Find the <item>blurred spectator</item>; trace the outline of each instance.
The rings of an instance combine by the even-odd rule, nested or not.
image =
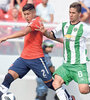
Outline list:
[[[20,13],[23,18],[23,16],[22,9],[25,4],[28,3],[33,3],[33,0],[11,0],[11,3],[10,4],[12,9],[15,7],[19,9],[19,15]]]
[[[12,0],[0,0],[0,9],[4,10],[3,11],[3,12],[7,12],[10,8],[10,1]]]
[[[5,16],[6,21],[19,22],[25,22],[24,17],[23,19],[22,15],[16,7],[13,8],[13,9],[8,12]]]
[[[26,4],[28,0],[11,0],[11,6],[12,8],[15,7],[21,10],[22,7]]]
[[[42,3],[42,0],[33,0],[33,3],[35,7],[39,4]]]
[[[89,17],[90,15],[90,0],[79,0],[80,3],[82,7],[82,14],[81,21],[85,22]]]
[[[22,0],[22,1],[19,6],[19,10],[22,11],[23,6],[27,3],[32,3],[33,5],[33,0]]]
[[[15,7],[19,9],[19,11],[21,11],[23,7],[26,3],[33,3],[33,0],[11,0],[11,4],[12,8]]]
[[[4,17],[4,13],[2,9],[0,9],[0,21],[4,21],[5,20]]]
[[[26,22],[24,18],[22,16],[20,12],[19,14],[19,11],[15,6],[10,12],[5,15],[5,20],[8,22]],[[8,33],[11,34],[17,31],[22,30],[20,29],[24,27],[22,27],[13,25],[11,26],[7,26],[6,28]]]
[[[32,5],[34,0],[28,0],[27,3],[32,3]]]
[[[41,17],[41,20],[44,22],[48,23],[52,23],[54,19],[54,10],[52,6],[50,6],[52,5],[48,3],[48,0],[42,0],[42,3],[38,4],[36,7],[36,15]]]
[[[4,14],[7,13],[10,8],[10,0],[0,0],[0,21],[4,21],[5,19],[4,18]]]
[[[23,6],[27,3],[29,3],[33,4],[33,0],[22,0],[22,1],[19,6],[19,10],[22,11]]]

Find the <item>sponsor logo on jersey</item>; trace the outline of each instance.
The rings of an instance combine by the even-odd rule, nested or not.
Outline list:
[[[63,36],[66,38],[69,39],[73,36],[72,35],[68,34],[67,34]]]
[[[79,29],[76,28],[74,28],[74,32],[75,32]]]
[[[73,40],[71,41],[75,40],[75,36],[74,36],[70,34],[66,34],[65,36],[64,34],[64,39]]]

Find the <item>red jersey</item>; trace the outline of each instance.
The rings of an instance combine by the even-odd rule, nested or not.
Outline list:
[[[22,58],[27,59],[34,59],[42,57],[44,57],[42,46],[43,34],[42,32],[34,30],[37,29],[37,26],[40,26],[40,22],[41,22],[39,17],[36,17],[36,18],[32,20],[28,26],[30,26],[32,30],[32,32],[31,32],[25,36],[24,45],[23,52],[22,50],[21,56]]]

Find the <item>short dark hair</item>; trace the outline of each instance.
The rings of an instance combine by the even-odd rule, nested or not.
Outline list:
[[[78,13],[82,12],[81,11],[81,4],[79,2],[75,2],[71,4],[70,7],[71,8],[76,8]]]
[[[22,11],[30,10],[34,10],[32,9],[36,10],[35,9],[34,5],[29,3],[27,3],[22,9]]]

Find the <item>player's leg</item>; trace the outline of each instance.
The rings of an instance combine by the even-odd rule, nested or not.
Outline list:
[[[15,72],[10,70],[6,75],[1,85],[0,85],[0,97],[2,96],[2,94],[7,92],[9,88],[11,83],[11,84],[15,79],[18,78],[18,74]],[[14,74],[12,75],[12,74]],[[14,76],[13,76],[14,75]]]
[[[53,79],[52,78],[51,73],[45,62],[44,57],[39,58],[30,60],[29,60],[28,64],[35,74],[44,81],[44,84],[45,82],[47,86],[53,89],[52,84]],[[48,83],[48,84],[47,85],[47,83]]]
[[[2,93],[6,93],[8,90],[11,84],[14,80],[18,78],[18,74],[15,72],[11,70],[9,70],[4,79],[1,85],[0,86],[0,97],[4,94]]]
[[[21,78],[30,70],[26,68],[28,67],[24,67],[26,66],[24,65],[22,60],[21,59],[20,57],[19,59],[17,59],[14,63],[9,69],[8,74],[7,73],[4,79],[4,80],[0,86],[0,96],[1,98],[2,94],[7,92],[12,82],[19,77]]]
[[[90,92],[89,85],[88,75],[87,68],[87,64],[79,64],[77,65],[78,64],[74,65],[75,67],[73,69],[73,73],[72,71],[73,77],[71,77],[75,80],[74,81],[78,83],[79,89],[82,94],[86,94]]]
[[[90,92],[89,83],[88,75],[87,68],[87,64],[84,64],[80,65],[79,69],[77,69],[77,76],[76,76],[78,80],[79,81],[77,81],[79,85],[78,84],[80,92],[80,93],[85,94],[89,93]]]
[[[51,74],[51,73],[45,62],[45,60],[44,57],[36,59],[37,60],[37,61],[38,62],[34,61],[36,62],[34,66],[33,65],[32,69],[37,76],[42,79],[45,84],[50,88],[54,90],[53,86],[52,85],[53,80]],[[36,64],[37,63],[37,66]]]
[[[39,59],[37,59],[37,62],[35,61],[36,62],[35,65],[36,65],[36,63],[37,63],[37,66],[34,66],[32,67],[33,69],[32,69],[38,77],[40,77],[49,88],[55,90],[52,85],[53,80],[49,68],[47,66],[45,62],[44,58],[39,58]],[[61,91],[63,90],[64,94],[70,95],[67,93],[67,91],[61,87],[61,90],[59,89]],[[67,100],[70,100],[70,99],[67,99]],[[33,64],[34,65],[34,64]],[[57,90],[58,90],[58,89]],[[66,96],[66,95],[65,95]],[[61,99],[60,99],[61,100]],[[64,99],[63,99],[64,100]],[[66,99],[65,99],[66,100]],[[71,100],[72,100],[72,99]]]
[[[89,93],[90,91],[89,85],[87,84],[79,84],[78,87],[79,85],[79,89],[80,93],[85,94]]]
[[[56,91],[56,93],[59,99],[62,100],[73,100],[71,96],[69,94],[66,89],[62,87],[62,84],[66,83],[67,84],[72,80],[70,79],[72,78],[68,77],[70,73],[68,72],[70,71],[68,71],[63,67],[67,65],[64,64],[58,68],[53,75],[54,77],[53,86]]]
[[[28,67],[30,67],[33,71],[39,78],[37,78],[36,82],[37,80],[37,84],[36,93],[37,93],[36,100],[45,100],[47,95],[48,89],[46,85],[44,83],[42,79],[44,76],[44,78],[47,82],[47,77],[46,73],[50,74],[49,73],[45,65],[43,69],[43,67],[44,61],[43,63],[43,58],[36,58],[38,59],[34,59],[28,60],[27,65],[28,63]],[[48,78],[51,80],[52,79],[51,74]],[[46,68],[47,71],[45,71]]]

